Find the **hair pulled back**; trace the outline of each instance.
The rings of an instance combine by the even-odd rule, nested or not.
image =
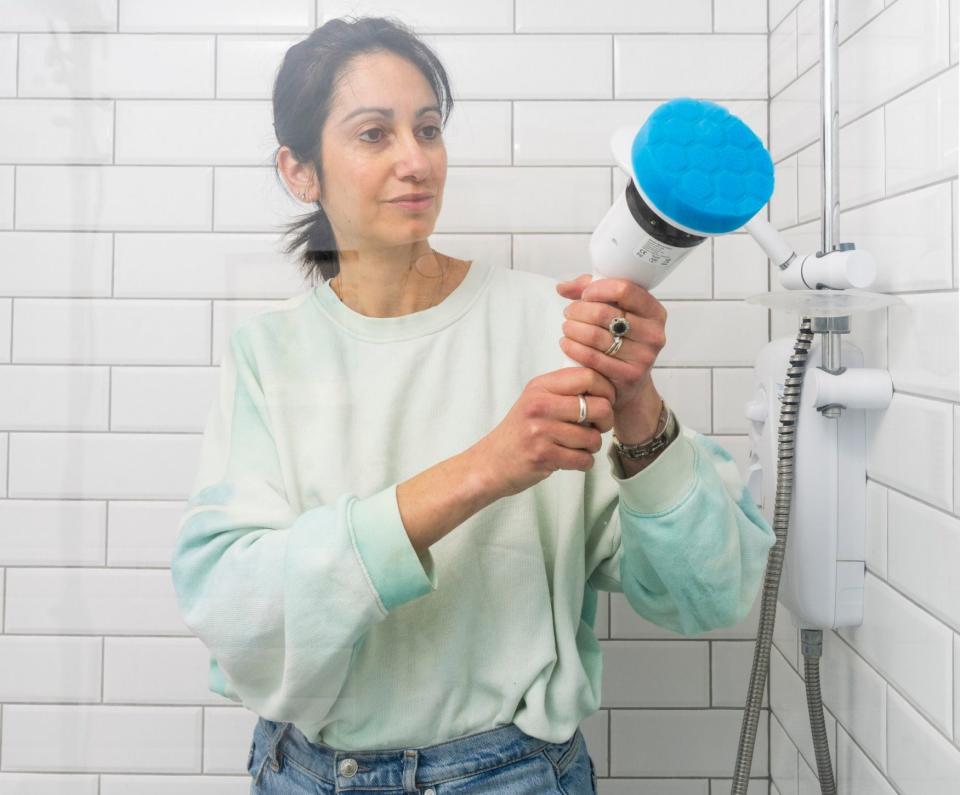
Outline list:
[[[275,133],[280,146],[287,146],[300,163],[312,163],[321,179],[321,134],[329,112],[336,83],[352,58],[366,52],[389,51],[405,58],[419,69],[432,87],[443,111],[442,121],[445,125],[453,106],[447,73],[437,57],[402,21],[385,17],[346,17],[332,19],[314,30],[310,35],[287,50],[275,80],[272,97]],[[327,216],[318,200],[316,210],[300,217],[285,226],[284,238],[291,237],[283,252],[289,255],[303,246],[298,261],[306,277],[315,283],[318,277],[328,281],[339,273],[339,255],[334,234]],[[283,184],[277,164],[278,147],[274,153],[275,174]]]

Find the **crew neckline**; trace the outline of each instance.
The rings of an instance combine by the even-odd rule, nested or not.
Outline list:
[[[408,339],[432,333],[454,322],[467,311],[488,283],[493,270],[489,262],[482,260],[470,260],[471,264],[459,285],[438,304],[416,312],[394,317],[377,318],[360,314],[343,303],[333,290],[329,279],[312,289],[312,295],[318,306],[338,324],[354,336],[365,340],[382,342]]]

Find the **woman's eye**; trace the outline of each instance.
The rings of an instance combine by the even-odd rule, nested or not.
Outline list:
[[[383,130],[380,128],[371,128],[360,134],[362,140],[371,143],[378,143],[383,140],[382,135],[378,135],[375,139],[363,138],[363,136],[373,133],[383,134]],[[421,129],[426,130],[434,130],[435,132],[431,135],[426,136],[427,140],[435,140],[440,137],[442,130],[435,125],[429,125]]]

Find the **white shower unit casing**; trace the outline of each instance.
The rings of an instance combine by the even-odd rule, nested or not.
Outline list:
[[[863,368],[863,351],[845,340],[842,344],[843,369],[837,375],[821,369],[821,344],[814,340],[809,349],[797,416],[793,466],[793,489],[779,600],[789,611],[798,626],[823,629],[860,625],[863,617],[863,589],[865,570],[866,484],[866,410],[886,407],[893,392],[888,372]],[[795,341],[788,337],[769,342],[759,353],[753,373],[753,393],[745,408],[751,445],[747,471],[747,487],[764,516],[772,525],[775,504],[781,399]],[[831,404],[844,406],[838,417],[826,417],[817,409]]]

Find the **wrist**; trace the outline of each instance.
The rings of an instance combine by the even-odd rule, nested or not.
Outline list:
[[[612,444],[624,477],[630,478],[652,464],[679,434],[679,425],[671,410],[652,388],[643,398],[643,402],[635,405],[631,404],[623,409],[616,417]],[[657,419],[652,421],[655,411]],[[632,438],[626,434],[633,434]]]
[[[490,459],[483,454],[476,445],[463,451],[457,458],[461,466],[461,483],[465,497],[474,506],[475,512],[495,502],[506,495],[494,473],[485,463]]]
[[[653,438],[661,428],[662,410],[665,403],[649,379],[646,387],[629,403],[619,407],[614,416],[613,432],[619,441],[628,445],[642,444]]]

